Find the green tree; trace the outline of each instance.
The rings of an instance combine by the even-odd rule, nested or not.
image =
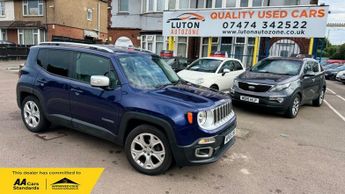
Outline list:
[[[331,58],[334,59],[345,60],[345,44],[340,45],[342,46],[338,46],[336,51],[332,56]]]

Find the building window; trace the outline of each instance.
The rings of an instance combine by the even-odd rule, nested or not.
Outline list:
[[[212,0],[206,0],[206,8],[212,8]]]
[[[211,46],[211,53],[217,51],[222,51],[226,52],[228,57],[233,58],[239,59],[244,64],[248,66],[252,64],[255,39],[256,38],[248,37],[250,38],[238,37],[212,37]],[[200,56],[203,57],[207,57],[208,55],[208,44],[209,38],[201,38],[201,47]]]
[[[3,17],[5,16],[5,4],[4,0],[1,0],[0,3],[0,16]]]
[[[44,42],[46,38],[46,33],[44,30],[36,29],[18,29],[18,43],[21,45],[35,45],[41,42]]]
[[[159,54],[160,54],[160,52],[166,48],[165,45],[165,40],[163,36],[158,34],[156,35],[142,35],[141,38],[141,48],[145,50],[148,50],[154,53]]]
[[[300,0],[284,0],[284,5],[299,5],[300,4]]]
[[[156,52],[154,53],[159,54],[160,54],[160,53],[163,49],[164,44],[164,40],[163,36],[157,35],[156,36],[156,50],[155,48]]]
[[[252,6],[254,7],[258,7],[263,6],[263,0],[253,0]]]
[[[87,20],[92,21],[93,15],[93,10],[90,8],[88,8],[87,11]]]
[[[208,55],[208,38],[202,38],[202,51],[201,56],[203,57],[207,57]]]
[[[142,49],[146,50],[146,36],[144,35],[142,36],[141,37],[141,47]]]
[[[224,0],[215,0],[215,8],[222,8],[222,1]]]
[[[218,37],[212,37],[211,42],[211,53],[218,51],[219,51],[220,46],[219,41],[220,43],[220,38]],[[209,38],[202,38],[202,44],[201,48],[202,46],[201,56],[203,57],[207,57],[208,55],[208,44]]]
[[[7,33],[5,29],[0,29],[0,40],[7,40]]]
[[[236,1],[238,0],[226,0],[226,7],[236,7]]]
[[[248,7],[249,5],[249,0],[240,0],[240,7]]]
[[[169,0],[168,7],[169,10],[175,9],[176,5],[176,0]]]
[[[249,37],[248,40],[247,49],[246,56],[246,60],[244,64],[248,65],[246,66],[251,66],[253,62],[253,56],[254,50],[255,38]]]
[[[188,38],[186,37],[177,37],[177,47],[176,49],[177,51],[176,55],[179,56],[183,57],[187,57],[187,44]]]
[[[148,0],[148,8],[147,12],[153,12],[154,10],[154,0]]]
[[[26,16],[43,16],[43,0],[23,0],[23,15]]]
[[[221,40],[221,49],[219,50],[224,51],[227,53],[227,57],[228,55],[229,57],[232,52],[232,48],[233,38],[231,37],[222,37]]]
[[[179,9],[188,9],[189,7],[189,0],[179,0]]]
[[[207,0],[199,0],[198,2],[197,0],[197,4],[196,8],[205,8],[205,4],[206,2],[205,1]]]
[[[142,11],[143,13],[156,12],[162,12],[164,10],[165,6],[165,0],[142,0]],[[170,4],[169,5],[170,7]]]
[[[129,10],[129,4],[128,6],[129,2],[128,0],[119,0],[119,12],[128,12]]]
[[[165,0],[157,0],[157,10],[158,12],[162,12],[164,9],[165,4]]]

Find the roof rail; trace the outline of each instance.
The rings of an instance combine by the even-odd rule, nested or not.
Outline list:
[[[67,42],[42,42],[38,44],[41,45],[51,45],[60,46],[58,45],[69,46],[80,47],[94,49],[104,51],[111,53],[115,53],[114,52],[112,49],[105,47],[97,45],[85,44],[81,43]]]

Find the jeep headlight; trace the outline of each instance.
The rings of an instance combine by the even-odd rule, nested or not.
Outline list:
[[[272,87],[270,91],[275,92],[282,91],[288,88],[289,86],[290,88],[291,83],[285,83],[287,84],[283,84],[277,85],[273,87]]]
[[[202,111],[200,112],[199,112],[197,116],[198,124],[200,125],[204,125],[207,119],[207,112],[203,111]]]
[[[214,122],[213,111],[209,110],[210,111],[200,111],[197,116],[197,121],[199,126],[204,129],[207,129],[212,127]]]

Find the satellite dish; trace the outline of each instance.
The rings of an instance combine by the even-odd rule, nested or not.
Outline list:
[[[132,42],[128,37],[122,36],[120,37],[116,40],[115,45],[117,47],[121,47],[130,48],[134,47]]]

